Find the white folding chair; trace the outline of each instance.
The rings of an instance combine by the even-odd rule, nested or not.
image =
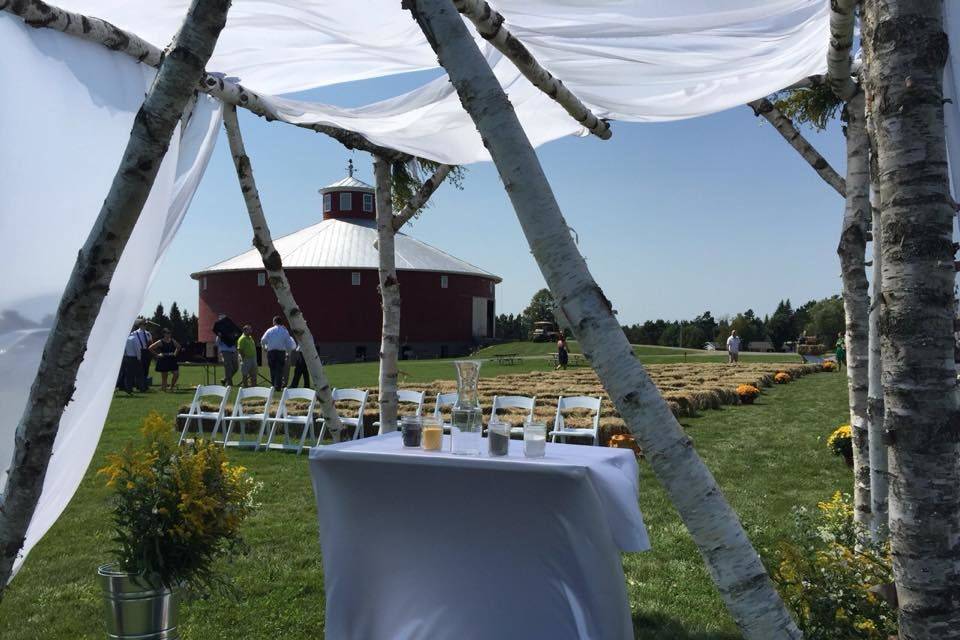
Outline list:
[[[230,387],[218,385],[198,385],[193,399],[187,413],[177,415],[177,418],[185,418],[184,426],[178,444],[183,443],[192,423],[196,422],[197,436],[203,438],[203,420],[213,420],[214,424],[211,433],[211,440],[214,440],[224,417],[226,404]],[[202,402],[203,398],[216,398],[219,404],[216,411],[202,411]]]
[[[425,396],[425,392],[421,391],[405,390],[397,390],[398,404],[404,403],[415,404],[416,406],[414,415],[420,417],[422,414],[423,405]],[[374,422],[374,427],[379,430],[380,422]],[[397,430],[400,427],[398,418]]]
[[[602,398],[581,396],[573,397],[566,397],[561,396],[558,400],[557,409],[553,430],[549,433],[552,442],[556,442],[558,437],[563,438],[562,442],[566,442],[567,437],[584,438],[592,438],[594,446],[599,445],[599,423]],[[592,428],[574,428],[565,426],[563,411],[572,409],[589,409],[592,413]]]
[[[516,396],[494,396],[489,422],[497,421],[497,410],[510,409],[518,409],[525,410],[527,413],[523,420],[533,420],[536,397]],[[511,435],[523,435],[523,428],[521,423],[521,426],[511,427],[510,431]]]
[[[363,437],[364,424],[364,414],[368,397],[368,391],[360,389],[334,389],[332,394],[334,403],[345,401],[355,401],[359,403],[357,418],[346,417],[340,416],[341,423],[343,427],[354,426],[354,432],[353,439],[358,439]],[[321,427],[319,437],[317,441],[317,446],[319,446],[324,438],[327,431],[327,426],[325,420]]]
[[[283,390],[274,418],[267,418],[271,425],[265,449],[277,449],[286,451],[295,450],[298,455],[303,451],[308,432],[312,438],[315,434],[314,419],[316,396],[314,389],[308,388],[287,388]],[[293,400],[307,400],[309,404],[305,415],[298,416],[290,415],[287,403]],[[301,427],[301,436],[298,444],[291,444],[289,429],[290,425],[297,425]],[[284,434],[284,440],[282,444],[273,445],[273,439],[278,425],[282,425]]]
[[[240,388],[235,401],[233,409],[230,415],[223,418],[226,425],[223,443],[225,447],[229,446],[246,447],[252,446],[258,450],[262,441],[268,420],[274,391],[272,387],[251,387],[249,388]],[[246,408],[242,402],[251,400],[263,400],[264,405],[261,413],[247,413]],[[247,423],[259,423],[259,432],[255,441],[247,441],[246,436]],[[240,440],[233,442],[229,440],[235,423],[239,423],[240,429]]]
[[[449,393],[438,393],[436,397],[434,412],[434,416],[443,426],[444,431],[449,433],[451,424],[443,421],[442,409],[445,407],[453,407],[455,404],[458,396],[457,392],[451,392]]]

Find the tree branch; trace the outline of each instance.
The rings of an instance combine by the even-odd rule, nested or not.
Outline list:
[[[297,304],[282,265],[282,260],[273,243],[271,234],[263,210],[249,158],[245,151],[235,105],[226,105],[224,109],[224,124],[232,156],[254,234],[253,243],[261,255],[268,280],[289,323],[291,332],[296,338],[309,373],[314,382],[314,386],[326,426],[334,435],[340,431],[341,423],[335,407],[330,386],[325,374],[321,360],[316,349],[316,344],[301,310]]]
[[[833,188],[841,195],[845,197],[846,185],[844,178],[837,173],[827,161],[803,136],[790,119],[783,115],[768,98],[763,98],[749,103],[748,106],[752,108],[755,115],[764,117],[819,175]]]
[[[523,43],[511,34],[504,26],[504,17],[490,6],[485,0],[452,0],[458,11],[470,19],[476,27],[481,36],[507,57],[530,82],[558,103],[578,122],[595,135],[604,140],[609,139],[612,133],[607,122],[597,116],[558,79],[540,65]]]
[[[0,506],[0,596],[8,581],[41,493],[51,454],[65,407],[74,394],[77,372],[82,362],[90,334],[110,286],[115,269],[149,194],[177,123],[194,91],[225,23],[230,0],[193,0],[182,26],[161,63],[157,77],[135,119],[127,146],[97,219],[80,251],[62,297],[42,355],[40,364],[16,432],[14,456]],[[27,2],[18,5],[30,8],[43,3]]]
[[[163,59],[165,52],[135,34],[123,30],[105,20],[67,11],[39,0],[0,0],[0,9],[22,18],[26,25],[36,28],[48,28],[100,44],[110,49],[127,55],[149,66],[158,67]],[[283,120],[274,107],[259,95],[236,82],[226,79],[224,74],[204,74],[199,86],[202,90],[225,103],[244,108],[268,121]],[[347,148],[370,152],[395,161],[405,162],[411,159],[410,155],[372,143],[358,133],[328,125],[304,123],[287,123],[323,134],[335,139]]]
[[[423,183],[418,191],[410,200],[401,212],[397,215],[393,217],[393,222],[392,227],[394,232],[398,232],[402,227],[406,223],[415,216],[418,211],[424,207],[431,196],[442,183],[453,168],[451,165],[441,164],[431,176]]]

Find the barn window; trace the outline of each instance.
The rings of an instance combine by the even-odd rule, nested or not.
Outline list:
[[[332,194],[328,193],[323,195],[323,209],[324,213],[332,211]]]
[[[207,290],[208,281],[206,276],[203,276],[201,282],[201,286],[202,290]]]
[[[351,272],[351,284],[354,286],[359,286],[361,282],[361,276],[360,272]]]
[[[266,274],[262,272],[261,272],[257,274],[257,285],[261,287],[265,286],[266,280]]]
[[[339,200],[339,205],[340,211],[348,211],[352,209],[352,193],[346,192],[348,193],[340,193]]]
[[[448,288],[448,284],[449,284],[447,275],[441,275],[440,282],[440,286],[445,289]]]
[[[489,284],[490,294],[493,295],[495,291],[495,284],[491,281]]]
[[[372,194],[365,193],[363,196],[363,212],[373,212],[374,196]]]

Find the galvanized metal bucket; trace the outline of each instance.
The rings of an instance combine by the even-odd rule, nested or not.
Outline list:
[[[179,640],[178,625],[179,598],[177,590],[158,586],[147,581],[142,575],[127,573],[110,564],[98,566],[98,578],[103,591],[105,606],[107,637],[112,640]]]

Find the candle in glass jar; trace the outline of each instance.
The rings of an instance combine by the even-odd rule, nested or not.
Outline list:
[[[401,423],[402,439],[403,447],[408,448],[415,448],[420,447],[422,430],[421,418],[418,416],[404,416]]]
[[[510,425],[505,423],[495,422],[491,422],[488,426],[488,455],[492,457],[506,456],[508,454],[510,435]]]
[[[443,429],[442,424],[438,419],[425,417],[422,420],[422,446],[424,450],[433,451],[441,450],[442,443]]]

